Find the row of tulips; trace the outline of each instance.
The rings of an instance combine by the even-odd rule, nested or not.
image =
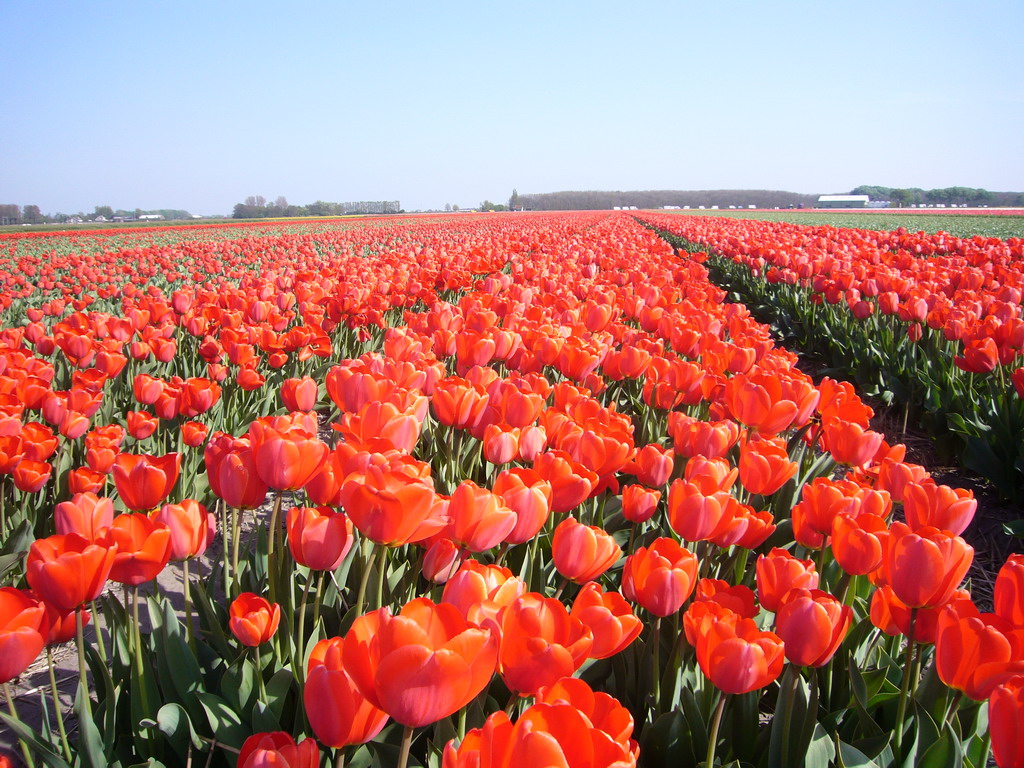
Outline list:
[[[50,298],[3,334],[5,474],[0,639],[9,712],[2,716],[30,765],[277,764],[508,766],[539,758],[547,765],[985,765],[991,740],[1000,766],[1024,765],[1019,736],[1024,666],[1024,559],[1011,559],[998,575],[994,613],[982,613],[961,587],[974,553],[960,536],[977,509],[971,494],[940,485],[867,426],[872,413],[848,384],[811,381],[741,305],[727,304],[703,268],[624,215],[495,216],[280,237],[277,248],[256,252],[236,278],[218,277],[203,288],[166,274],[83,305]],[[69,713],[55,681],[46,687],[47,716],[38,728],[18,717],[11,683],[44,650],[76,638],[79,686]],[[240,253],[242,245],[212,241],[210,253]]]
[[[942,233],[883,232],[710,217],[686,217],[645,214],[645,220],[682,241],[678,245],[697,247],[714,255],[709,263],[717,283],[726,286],[751,306],[758,306],[796,347],[821,354],[837,369],[854,377],[863,391],[903,407],[906,419],[912,414],[946,442],[966,466],[992,481],[1006,497],[1019,500],[1024,492],[1024,457],[1018,437],[1024,426],[1024,370],[1020,358],[1024,345],[1024,318],[1020,312],[1024,290],[1024,239],[958,238]]]

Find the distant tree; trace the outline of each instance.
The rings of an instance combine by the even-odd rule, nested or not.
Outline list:
[[[444,211],[447,212],[451,212],[452,210],[452,206],[450,203],[446,203],[444,207]]]
[[[519,206],[519,196],[517,190],[514,188],[508,202],[508,206],[509,210],[516,210]]]
[[[95,206],[94,211],[94,217],[102,216],[109,220],[113,218],[114,212],[112,208],[106,204],[102,206]]]
[[[245,206],[254,207],[264,207],[266,203],[266,199],[260,195],[253,195],[255,196],[250,196],[245,199],[244,204]]]
[[[21,211],[20,206],[13,204],[2,204],[0,207],[0,224],[16,224],[21,222]]]
[[[460,206],[456,204],[452,205],[451,209],[453,212],[457,212],[460,210]]]
[[[494,203],[489,200],[485,200],[479,204],[479,210],[484,211],[494,211],[495,207]]]
[[[40,208],[36,205],[26,205],[23,210],[23,218],[27,223],[36,224],[41,222],[43,218]]]
[[[890,198],[892,203],[901,208],[905,207],[912,203],[914,199],[914,195],[913,191],[909,189],[900,188],[891,190]]]
[[[274,203],[274,207],[279,208],[283,210],[287,209],[289,206],[288,202],[285,196],[278,196]]]

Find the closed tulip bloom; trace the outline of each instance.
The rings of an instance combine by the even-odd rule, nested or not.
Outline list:
[[[723,458],[739,439],[741,430],[738,423],[729,419],[718,421],[702,421],[678,411],[671,411],[669,415],[668,429],[673,441],[673,449],[676,454],[689,458],[700,456],[710,459]]]
[[[95,540],[101,530],[109,526],[113,520],[114,512],[112,499],[98,497],[94,492],[75,493],[70,500],[58,503],[54,509],[54,517],[57,534],[75,533],[89,540]]]
[[[569,704],[586,717],[594,727],[602,731],[618,744],[628,746],[633,758],[638,757],[639,747],[632,738],[635,723],[632,714],[619,702],[607,693],[594,691],[586,681],[577,678],[565,677],[541,691],[537,698],[537,704]]]
[[[989,699],[988,716],[993,756],[999,768],[1024,768],[1024,674],[1010,679],[993,690]]]
[[[451,497],[448,512],[451,521],[450,534],[452,539],[467,550],[475,553],[487,551],[503,541],[516,525],[516,513],[504,505],[501,497],[469,480],[465,480],[457,487]]]
[[[714,602],[719,604],[744,618],[754,618],[758,612],[755,593],[748,587],[744,585],[731,585],[727,581],[718,579],[702,578],[697,583],[694,597],[694,601]]]
[[[165,525],[171,531],[171,560],[180,561],[197,557],[203,554],[215,537],[216,529],[216,517],[207,510],[205,506],[192,499],[185,499],[179,504],[166,504],[151,514],[152,519]]]
[[[797,417],[799,409],[796,403],[785,398],[780,380],[766,373],[748,375],[741,374],[729,379],[724,392],[725,403],[732,416],[738,421],[766,435],[774,435],[789,428]]]
[[[732,517],[737,500],[726,491],[715,491],[707,494],[701,486],[677,478],[670,487],[668,501],[668,514],[670,527],[683,539],[694,542],[712,539]]]
[[[797,464],[789,459],[784,443],[768,440],[759,440],[746,443],[740,448],[739,473],[741,483],[750,493],[760,495],[769,495],[780,489],[784,484],[796,474]]]
[[[159,421],[155,415],[144,412],[139,412],[131,411],[126,414],[127,431],[135,440],[143,440],[154,434],[158,427]]]
[[[318,387],[315,380],[308,376],[304,377],[286,379],[281,383],[280,395],[282,403],[287,410],[291,412],[297,411],[308,412],[313,410],[316,406],[318,395]]]
[[[819,582],[819,577],[811,560],[800,560],[784,549],[774,548],[766,555],[759,556],[756,562],[756,575],[757,593],[761,605],[771,612],[777,612],[791,591],[797,589],[816,589]]]
[[[484,457],[490,464],[501,465],[512,461],[518,456],[518,446],[521,430],[504,424],[490,424],[485,427],[482,439]]]
[[[172,553],[171,530],[164,523],[152,519],[143,513],[133,513],[116,516],[108,530],[112,541],[118,546],[109,578],[114,581],[134,586],[154,579],[169,562]]]
[[[876,570],[883,563],[888,532],[886,521],[882,517],[872,514],[861,514],[856,516],[849,514],[840,514],[834,518],[832,530],[832,553],[842,569],[851,575],[864,575]]]
[[[48,462],[36,461],[29,459],[22,459],[15,468],[12,474],[15,487],[25,493],[37,493],[49,482],[53,468]]]
[[[994,592],[994,612],[1006,619],[1017,628],[1024,628],[1024,555],[1017,554],[1009,556],[997,575]]]
[[[626,559],[622,577],[622,592],[626,598],[640,604],[650,613],[663,618],[678,612],[693,591],[697,578],[697,558],[673,539],[665,537],[656,540],[648,547],[640,547]]]
[[[211,490],[229,506],[235,509],[255,509],[262,505],[266,498],[269,488],[259,475],[255,459],[248,438],[237,439],[219,433],[207,444],[204,456]]]
[[[327,746],[338,748],[354,744],[365,743],[378,735],[388,720],[387,713],[373,706],[359,691],[345,670],[343,662],[343,639],[336,637],[322,640],[315,645],[308,660],[306,681],[303,693],[307,718],[318,740]]]
[[[570,515],[556,527],[552,540],[552,558],[556,568],[561,575],[571,581],[578,583],[594,580],[615,564],[622,554],[621,548],[617,544],[612,536],[602,529],[595,526],[585,526]]]
[[[593,636],[593,643],[588,657],[595,659],[604,659],[616,654],[623,650],[635,640],[642,630],[643,624],[620,593],[612,591],[605,592],[597,582],[587,582],[576,595],[569,616],[578,619],[583,625],[589,628]]]
[[[888,491],[893,501],[903,502],[905,489],[909,483],[920,483],[929,478],[927,470],[922,466],[886,458],[878,466],[878,477],[875,488]]]
[[[912,530],[930,526],[959,535],[967,528],[974,516],[977,508],[977,501],[974,497],[973,492],[965,489],[956,489],[943,485],[939,485],[930,480],[925,482],[907,484],[904,491],[904,511],[907,523]]]
[[[934,607],[940,606],[948,601],[953,592],[963,580],[973,559],[974,550],[960,537],[932,527],[925,527],[912,532],[905,524],[897,522],[891,526],[885,566],[886,579],[899,599],[911,608]]]
[[[68,489],[69,493],[74,494],[89,492],[96,493],[102,490],[106,483],[106,475],[95,471],[87,467],[80,467],[70,471],[67,476]]]
[[[674,466],[674,456],[673,451],[657,444],[651,443],[639,449],[631,464],[627,469],[642,483],[650,487],[657,488],[665,485],[672,473]]]
[[[287,513],[287,538],[289,550],[297,563],[313,570],[332,571],[337,569],[353,546],[353,526],[343,512],[333,510],[329,507],[294,507]]]
[[[993,689],[1010,677],[1024,673],[1024,630],[1017,630],[1006,620],[994,614],[983,614],[976,616],[960,616],[952,606],[939,610],[935,641],[935,665],[940,679],[948,686],[960,691],[973,700],[982,701],[988,698]]]
[[[182,440],[185,445],[193,448],[202,445],[205,441],[209,431],[208,425],[195,421],[191,421],[181,424],[181,430]]]
[[[852,619],[852,608],[842,604],[833,596],[820,590],[798,590],[791,593],[776,615],[775,631],[785,644],[785,655],[790,662],[798,666],[820,667],[830,661],[848,632]]]
[[[441,585],[445,584],[458,568],[466,553],[458,544],[443,535],[429,540],[423,558],[421,573],[424,578],[432,583]]]
[[[859,424],[838,419],[830,419],[825,422],[823,433],[827,450],[838,463],[855,467],[870,463],[881,446],[884,438],[882,434],[868,430]]]
[[[436,605],[426,598],[419,598],[405,605],[399,614],[394,614],[386,607],[357,618],[344,640],[343,663],[361,693],[374,705],[388,713],[397,722],[412,728],[422,727],[451,715],[470,703],[490,682],[495,670],[498,651],[497,637],[489,630],[471,626],[454,606],[443,603]]]
[[[277,631],[281,616],[281,610],[278,604],[272,604],[264,598],[253,593],[246,592],[239,595],[231,604],[229,611],[229,626],[232,633],[241,644],[250,647],[255,647],[270,640]]]
[[[38,656],[43,649],[45,643],[47,630],[45,606],[27,592],[13,587],[2,587],[0,591],[0,683],[6,683],[20,675]]]
[[[560,601],[531,592],[521,596],[506,609],[502,617],[502,630],[499,657],[499,670],[507,686],[521,696],[534,696],[538,690],[575,673],[588,657],[593,641],[592,631],[577,618],[571,616]]]
[[[661,491],[653,490],[636,484],[623,487],[622,492],[622,514],[625,519],[634,523],[642,523],[652,518],[656,511],[661,498]]]
[[[512,468],[500,472],[495,479],[491,490],[502,499],[504,505],[516,513],[516,524],[504,539],[511,545],[522,544],[532,539],[540,530],[551,516],[552,488],[550,483],[542,478],[535,470],[527,468]]]
[[[431,400],[431,405],[438,422],[448,427],[460,429],[471,429],[479,423],[489,402],[489,396],[484,387],[473,384],[463,378],[453,376],[440,381],[435,385]]]
[[[26,576],[31,589],[46,602],[64,611],[71,611],[99,596],[108,578],[118,547],[105,532],[93,541],[73,533],[38,539],[32,543],[26,563]]]
[[[157,507],[169,496],[179,476],[182,457],[177,452],[161,456],[127,454],[123,453],[118,455],[112,472],[116,488],[121,499],[131,511],[149,511]]]
[[[712,623],[704,634],[698,637],[696,648],[698,663],[703,673],[717,688],[728,694],[741,694],[760,689],[775,681],[780,675],[785,658],[783,640],[773,633],[759,630],[753,620],[737,618],[733,620],[723,620]]]
[[[256,420],[250,426],[249,435],[258,475],[268,486],[277,490],[296,490],[302,487],[320,468],[327,458],[329,447],[318,438],[316,421],[314,417],[305,418],[303,414],[296,413],[291,416]]]
[[[712,459],[701,455],[696,455],[687,460],[684,471],[683,481],[697,485],[704,493],[709,494],[719,491],[730,491],[738,477],[739,470],[731,465],[727,459],[721,458]]]
[[[290,734],[283,732],[256,733],[244,742],[238,756],[237,768],[318,768],[320,764],[320,752],[318,744],[314,739],[306,738],[297,743]]]

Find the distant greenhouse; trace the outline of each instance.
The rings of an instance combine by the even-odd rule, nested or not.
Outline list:
[[[867,208],[869,200],[869,195],[820,195],[817,201],[816,208]]]

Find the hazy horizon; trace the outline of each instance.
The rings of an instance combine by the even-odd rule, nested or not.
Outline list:
[[[398,200],[406,210],[505,202],[514,187],[522,194],[567,190],[770,189],[808,194],[847,191],[861,184],[927,188],[966,186],[1006,192],[1024,190],[1024,158],[1018,149],[1024,114],[1019,33],[1024,17],[1022,3],[797,3],[639,3],[389,4],[235,2],[158,4],[30,2],[15,0],[0,7],[9,42],[0,53],[6,84],[0,95],[0,134],[7,146],[0,178],[0,203],[36,204],[46,213],[88,211],[99,204],[128,209],[182,208],[196,214],[225,214],[251,194],[292,202]]]

